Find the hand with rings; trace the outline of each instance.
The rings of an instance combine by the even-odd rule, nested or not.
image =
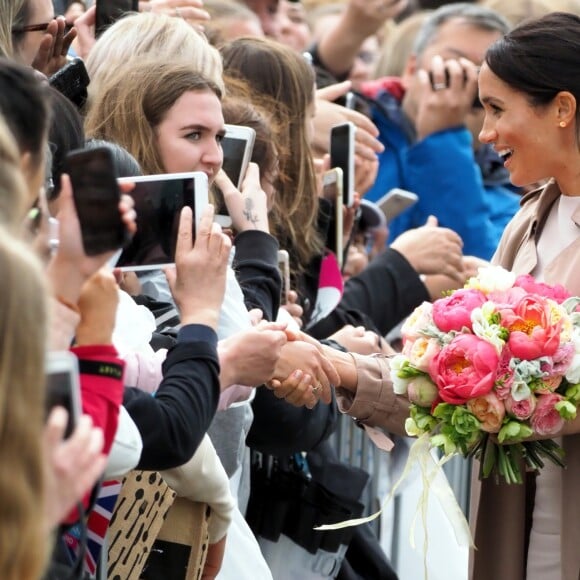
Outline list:
[[[323,390],[323,385],[319,382],[315,385],[312,385],[312,379],[311,375],[300,370],[296,370],[285,379],[281,381],[274,379],[267,384],[268,388],[273,391],[276,397],[282,399],[296,407],[306,407],[310,409],[314,408],[319,401]]]

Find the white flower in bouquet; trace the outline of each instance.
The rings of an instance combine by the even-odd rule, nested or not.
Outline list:
[[[488,266],[478,268],[478,275],[469,279],[465,287],[479,290],[486,294],[497,291],[506,291],[514,286],[516,278],[514,273],[506,270],[498,266]]]

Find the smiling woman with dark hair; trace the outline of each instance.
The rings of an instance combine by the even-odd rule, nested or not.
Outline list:
[[[494,259],[496,263],[519,274],[530,274],[550,284],[561,283],[573,295],[580,295],[580,22],[579,16],[566,13],[553,13],[521,25],[491,46],[487,54],[479,76],[479,94],[485,109],[485,121],[479,137],[482,142],[492,145],[503,159],[513,184],[522,186],[552,178],[544,188],[532,192],[523,198],[521,208],[505,231]],[[577,580],[580,567],[580,503],[574,500],[580,481],[580,418],[566,424],[562,439],[568,469],[562,470],[549,462],[537,477],[529,474],[522,486],[497,485],[488,479],[482,483],[475,539],[474,578],[478,580],[501,578],[536,580]]]

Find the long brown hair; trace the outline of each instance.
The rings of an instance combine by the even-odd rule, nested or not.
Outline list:
[[[50,541],[44,515],[45,492],[42,447],[44,415],[44,370],[46,311],[45,297],[47,292],[39,264],[28,248],[0,226],[0,270],[2,277],[0,296],[0,572],[2,580],[37,580],[41,575],[46,559],[46,548]]]
[[[252,89],[270,102],[270,110],[279,128],[279,176],[271,219],[273,232],[283,245],[290,243],[291,255],[294,259],[293,269],[303,270],[314,256],[322,251],[322,242],[316,228],[318,201],[316,190],[316,178],[306,124],[308,111],[313,102],[315,77],[312,69],[304,59],[289,48],[269,39],[251,38],[240,38],[221,47],[225,75],[244,79],[251,85]]]
[[[221,91],[213,82],[198,73],[188,63],[165,61],[157,59],[129,63],[120,67],[104,81],[90,103],[85,122],[86,136],[115,142],[127,149],[139,162],[144,173],[151,174],[165,173],[160,154],[155,144],[157,140],[156,129],[163,120],[168,111],[183,94],[189,91],[211,91],[221,99]]]

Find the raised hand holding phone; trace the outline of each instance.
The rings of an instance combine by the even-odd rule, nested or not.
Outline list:
[[[57,215],[59,236],[57,249],[47,267],[47,273],[52,284],[53,293],[60,298],[72,305],[76,305],[84,282],[112,258],[114,251],[111,250],[95,256],[87,256],[84,251],[80,226],[73,197],[72,186],[68,175],[63,175],[61,179],[61,192],[59,198],[59,210]],[[136,231],[135,214],[131,199],[126,195],[121,197],[117,207],[122,222],[130,235]],[[128,183],[121,186],[121,190],[127,192],[131,190],[133,185]]]
[[[204,324],[216,329],[225,292],[227,267],[231,248],[231,241],[222,231],[221,226],[213,221],[214,215],[213,205],[206,206],[201,216],[194,243],[192,239],[192,225],[193,215],[190,207],[184,207],[181,212],[175,256],[175,268],[167,267],[165,272],[174,299],[180,311],[182,324]]]
[[[249,163],[239,191],[223,170],[218,173],[215,180],[216,185],[220,188],[223,193],[225,203],[232,221],[233,228],[238,232],[250,230],[258,230],[269,233],[268,212],[268,198],[261,185],[259,167],[254,163]]]

